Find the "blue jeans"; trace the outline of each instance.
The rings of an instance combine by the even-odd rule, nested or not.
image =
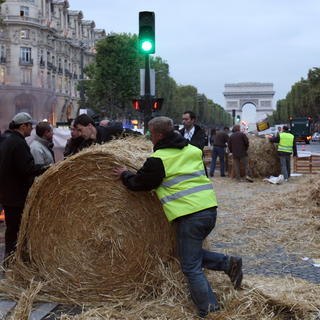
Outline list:
[[[199,313],[206,314],[210,309],[210,305],[217,307],[218,303],[210,285],[203,271],[203,268],[218,271],[227,271],[228,265],[228,256],[218,253],[209,251],[202,248],[203,241],[213,229],[215,225],[217,216],[216,207],[214,207],[175,219],[176,225],[176,231],[179,256],[182,270],[188,281],[191,296],[199,311]]]
[[[213,148],[211,165],[209,174],[212,175],[214,175],[216,165],[216,161],[219,156],[220,164],[220,172],[221,176],[224,176],[225,174],[225,165],[224,161],[225,155],[225,149],[224,147],[214,146]]]
[[[287,154],[289,155],[283,155],[279,156],[280,158],[281,172],[285,179],[287,180],[290,176],[291,172],[290,167],[290,155],[292,154]]]

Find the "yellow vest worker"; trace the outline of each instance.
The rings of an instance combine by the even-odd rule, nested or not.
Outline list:
[[[217,201],[211,182],[206,175],[205,168],[202,158],[202,151],[188,142],[182,135],[173,131],[173,123],[171,119],[166,117],[156,117],[149,122],[150,138],[154,146],[154,152],[137,172],[133,173],[124,168],[114,168],[114,175],[121,178],[124,185],[132,191],[142,191],[155,190],[159,199],[163,206],[167,219],[174,222],[177,242],[177,248],[182,270],[188,281],[192,298],[197,307],[199,316],[204,317],[210,312],[217,312],[221,308],[204,273],[203,268],[225,272],[229,277],[235,288],[239,288],[242,280],[242,258],[206,250],[202,248],[203,241],[208,236],[215,226],[217,213]]]
[[[208,208],[217,206],[217,202],[214,190],[211,182],[206,175],[202,158],[202,153],[199,148],[189,145],[181,149],[175,149],[171,148],[158,150],[151,156],[162,159],[165,171],[165,177],[160,186],[156,189],[156,193],[163,207],[168,220],[171,221],[179,217],[193,213]]]
[[[279,134],[280,138],[279,144],[278,147],[278,151],[290,153],[294,152],[293,151],[294,137],[291,133],[285,132]]]

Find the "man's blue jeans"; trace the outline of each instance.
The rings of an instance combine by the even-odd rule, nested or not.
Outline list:
[[[279,156],[280,158],[281,172],[284,177],[285,181],[286,180],[290,177],[291,172],[290,167],[290,162],[291,158],[289,157],[292,155],[288,153],[288,155],[283,155]]]
[[[210,305],[214,306],[218,306],[218,303],[210,285],[203,271],[203,268],[219,271],[227,271],[228,265],[228,256],[218,253],[202,249],[202,242],[213,229],[215,225],[217,216],[216,207],[207,209],[197,212],[193,214],[187,215],[176,219],[176,232],[177,236],[178,252],[183,273],[184,273],[188,280],[191,296],[198,309],[200,314],[206,314],[210,309]]]
[[[225,174],[225,165],[224,161],[225,155],[225,149],[224,147],[214,146],[213,148],[211,165],[209,174],[212,175],[214,175],[216,165],[217,157],[219,157],[220,163],[220,172],[221,176],[224,176]]]

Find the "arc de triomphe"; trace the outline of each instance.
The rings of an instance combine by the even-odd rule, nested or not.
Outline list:
[[[249,103],[253,104],[256,109],[256,123],[264,119],[274,111],[273,106],[273,97],[275,93],[273,90],[273,83],[244,82],[243,83],[225,84],[225,90],[223,93],[225,98],[226,104],[226,109],[232,116],[232,110],[235,110],[235,118],[239,115],[242,120],[242,110],[245,105]]]

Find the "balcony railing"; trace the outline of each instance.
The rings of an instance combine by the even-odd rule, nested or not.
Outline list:
[[[72,73],[67,69],[65,69],[65,75],[68,77],[72,78]]]
[[[45,66],[45,61],[42,60],[41,59],[39,64],[41,68],[44,68]]]
[[[2,57],[1,55],[0,59],[0,63],[3,64],[7,63],[6,62],[6,57]]]
[[[28,60],[21,58],[19,58],[19,65],[26,66],[32,66],[33,64],[33,59],[28,59]]]
[[[58,69],[58,74],[62,75],[63,74],[63,70],[60,66]]]
[[[78,75],[75,73],[74,72],[73,77],[74,79],[78,79]]]
[[[55,74],[57,71],[57,67],[53,65],[52,66],[52,70]]]

